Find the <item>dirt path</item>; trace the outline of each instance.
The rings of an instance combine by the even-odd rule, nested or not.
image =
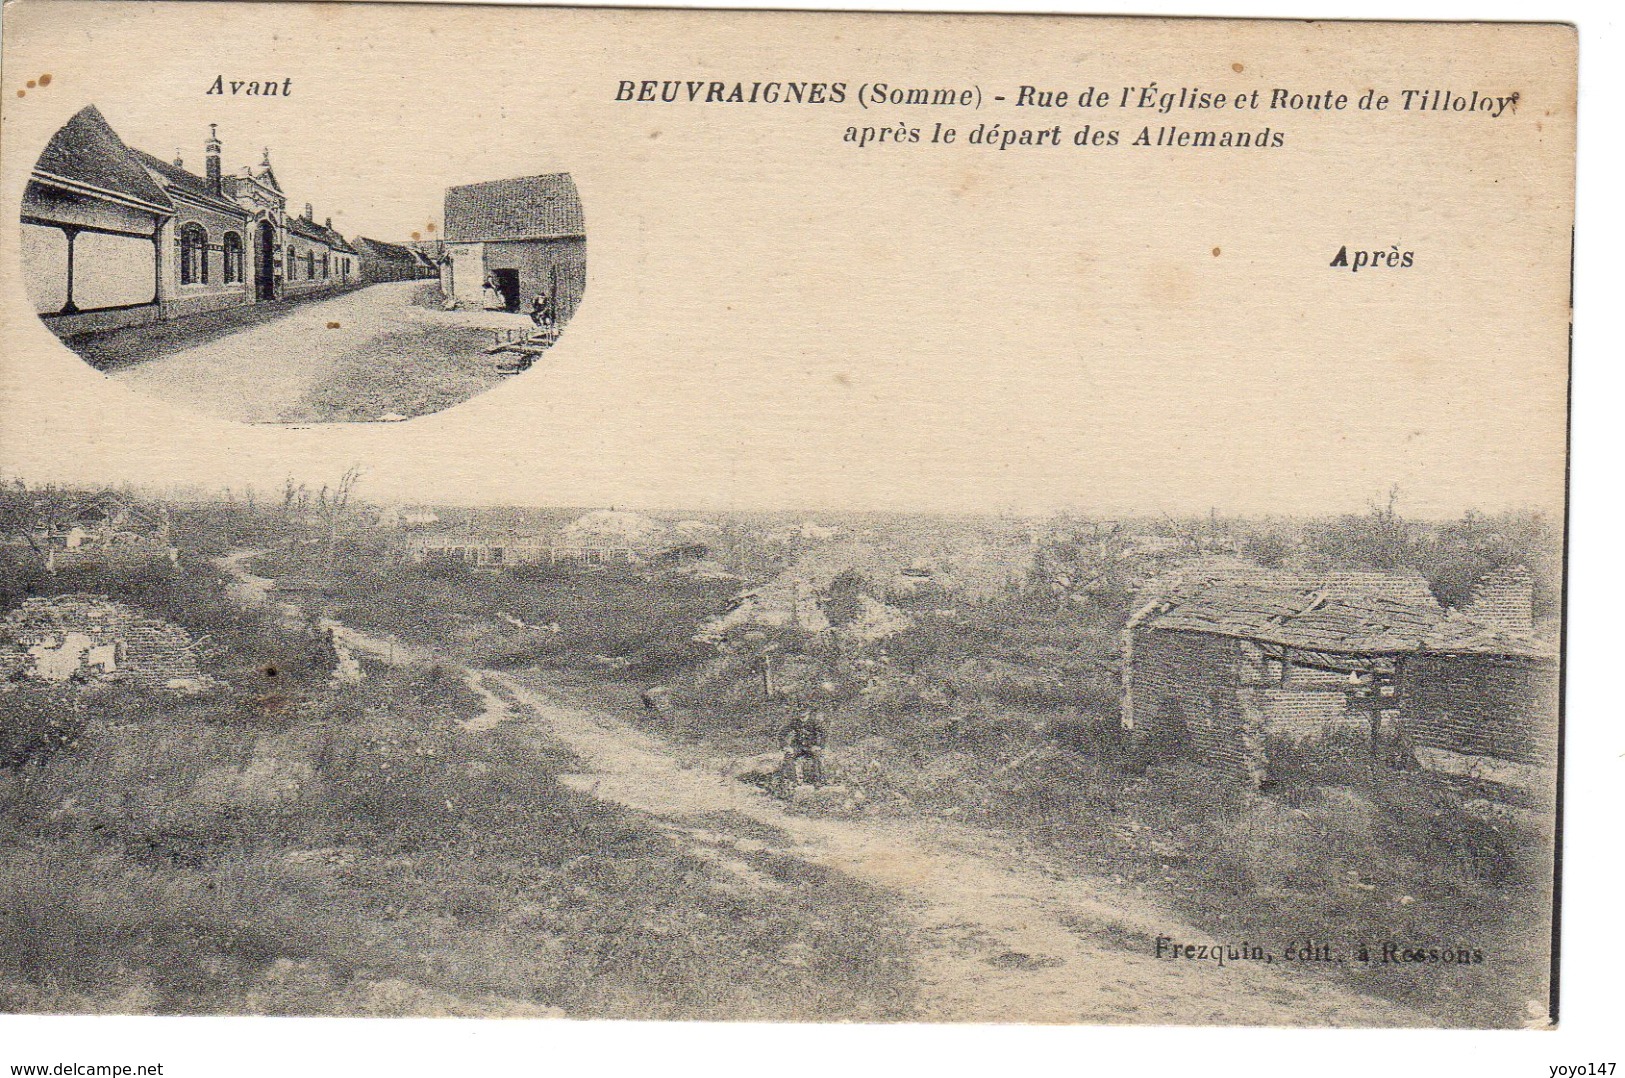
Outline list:
[[[321,618],[320,625],[333,630],[335,641],[343,650],[364,653],[392,665],[403,665],[431,661],[438,657],[431,651],[401,641],[362,632],[331,618]],[[215,564],[231,576],[230,597],[244,607],[264,606],[271,602],[276,580],[252,574],[245,564],[265,552],[257,549],[239,549],[215,560]],[[486,730],[510,717],[512,713],[507,703],[491,690],[479,672],[462,668],[461,675],[467,687],[482,699],[482,712],[462,724],[468,730]],[[283,617],[291,623],[303,623],[305,616],[296,603],[284,601],[278,604]]]
[[[995,834],[941,821],[824,819],[798,815],[729,773],[729,761],[680,749],[607,713],[571,706],[539,675],[467,670],[464,677],[488,707],[468,728],[483,729],[503,721],[535,723],[542,732],[573,750],[592,770],[563,778],[574,789],[651,815],[694,855],[732,872],[741,886],[769,892],[777,885],[742,856],[770,852],[826,867],[897,894],[912,923],[920,979],[920,1019],[937,1021],[1352,1026],[1425,1026],[1436,1024],[1420,1012],[1350,991],[1322,977],[1262,963],[1157,959],[1149,942],[1161,934],[1181,943],[1213,945],[1216,941],[1138,895],[1113,892],[1099,881],[1077,878],[1004,847]],[[328,621],[345,645],[395,664],[435,658],[434,653]],[[242,565],[257,552],[243,551],[218,562],[262,602],[272,581],[250,575]],[[757,822],[789,840],[742,837],[719,830],[718,813]]]
[[[241,606],[248,607],[263,605],[269,601],[270,590],[277,584],[273,579],[256,575],[248,571],[246,563],[263,554],[263,549],[239,549],[214,560],[214,564],[229,574],[233,578],[227,596]]]
[[[804,859],[900,894],[913,921],[922,976],[921,1019],[958,1021],[1357,1026],[1430,1025],[1428,1017],[1394,1004],[1359,995],[1316,977],[1247,961],[1218,968],[1213,962],[1155,959],[1149,942],[1124,941],[1126,932],[1141,938],[1167,935],[1187,944],[1215,942],[1171,915],[1148,907],[1141,896],[1107,894],[1098,885],[1013,856],[991,834],[940,822],[815,819],[790,813],[762,792],[720,772],[721,761],[680,757],[668,744],[608,715],[569,706],[552,694],[539,676],[485,672],[484,676],[505,687],[553,737],[569,746],[593,767],[592,773],[569,777],[572,785],[589,794],[664,818],[706,856],[727,862],[729,852],[766,850]],[[787,844],[732,838],[691,821],[718,813],[737,813],[791,835]]]
[[[217,417],[247,423],[304,423],[405,418],[413,403],[423,405],[423,394],[451,394],[441,408],[501,381],[493,360],[480,355],[480,346],[490,343],[493,331],[515,332],[531,328],[528,317],[498,312],[433,310],[413,305],[412,296],[424,282],[408,281],[372,286],[291,306],[271,319],[189,343],[157,358],[116,368],[108,376],[123,385]],[[329,398],[351,383],[343,380],[368,372],[370,393],[343,398],[342,405]]]
[[[376,339],[392,321],[409,311],[408,299],[416,281],[373,286],[296,306],[280,318],[116,372],[110,377],[128,387],[189,406],[218,417],[252,423],[280,421],[288,407],[304,399],[312,387],[329,374],[332,355]]]

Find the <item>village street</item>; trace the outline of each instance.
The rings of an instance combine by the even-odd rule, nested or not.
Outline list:
[[[801,815],[736,777],[741,763],[641,732],[609,711],[570,704],[542,670],[514,674],[482,669],[463,673],[487,710],[467,726],[476,730],[501,722],[524,723],[574,752],[591,770],[563,778],[572,789],[649,815],[685,851],[725,870],[769,901],[777,884],[747,863],[745,853],[798,858],[901,896],[920,973],[920,1019],[937,1021],[1348,1026],[1427,1026],[1432,1019],[1407,1008],[1350,991],[1317,974],[1259,963],[1156,958],[1153,941],[1161,935],[1189,945],[1238,944],[1241,940],[1215,940],[1140,895],[1063,871],[1034,852],[1011,847],[989,832],[939,819],[830,819]],[[397,664],[436,656],[329,621],[342,647]],[[242,565],[254,552],[238,552],[219,563],[237,578],[239,601],[263,601],[269,580],[248,575]],[[753,822],[757,834],[737,835],[718,822],[729,819]]]
[[[109,377],[123,386],[219,418],[250,423],[307,423],[404,419],[456,404],[502,380],[494,359],[483,354],[494,333],[530,328],[528,318],[500,312],[440,310],[432,301],[439,289],[420,280],[374,285],[335,296],[291,304],[271,318],[222,334],[200,322],[197,342],[172,339],[190,320],[120,332],[94,345],[99,356],[159,351],[155,359],[111,365]],[[167,339],[156,349],[147,338],[161,331]]]

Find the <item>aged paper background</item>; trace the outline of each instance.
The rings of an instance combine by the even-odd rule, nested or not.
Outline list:
[[[130,398],[72,359],[9,292],[8,463],[19,472],[226,484],[365,461],[375,494],[700,507],[894,507],[965,510],[1230,508],[1274,513],[1355,508],[1393,483],[1425,514],[1524,504],[1556,508],[1561,500],[1574,97],[1572,33],[1536,28],[1176,23],[766,14],[727,20],[699,14],[257,5],[151,7],[38,3],[11,8],[7,71],[53,73],[50,88],[6,101],[6,196],[16,203],[35,147],[82,105],[96,102],[128,143],[164,155],[178,142],[196,167],[211,121],[242,162],[267,144],[284,185],[344,231],[399,237],[435,221],[447,185],[564,169],[575,175],[589,225],[587,298],[544,376],[519,379],[458,409],[403,426],[244,431]],[[1298,92],[1519,87],[1521,105],[1499,119],[1447,113],[1204,113],[1024,108],[860,110],[849,98],[875,80],[893,85],[1069,88],[1147,86]],[[963,142],[977,122],[1039,127],[1212,127],[1285,132],[1286,146],[1266,151],[1048,147],[996,151]],[[851,83],[845,106],[641,105],[614,101],[620,79],[714,77],[731,81],[793,78]],[[903,122],[961,127],[957,146],[851,146],[843,130]],[[1397,246],[1418,256],[1409,272],[1336,273],[1327,267],[1340,246]],[[106,46],[135,17],[154,40],[207,42],[207,49],[156,50],[121,64]],[[288,99],[206,97],[214,76],[293,78]]]
[[[1517,507],[1563,511],[1574,121],[1573,37],[1568,29],[869,17],[834,23],[819,15],[388,10],[320,6],[143,8],[142,35],[208,45],[111,63],[105,48],[127,27],[125,6],[39,4],[7,12],[4,188],[15,206],[36,148],[82,104],[97,103],[129,143],[163,155],[177,138],[193,166],[208,122],[219,123],[239,161],[267,142],[292,199],[335,213],[339,229],[396,238],[436,221],[445,186],[495,177],[568,169],[581,190],[589,232],[588,293],[548,365],[449,411],[409,422],[286,429],[220,423],[111,385],[55,342],[15,288],[16,235],[5,229],[6,362],[0,462],[29,479],[274,488],[287,473],[319,479],[360,462],[378,499],[635,505],[652,509],[902,508],[925,511],[1355,512],[1396,483],[1423,516]],[[1270,111],[1214,123],[1201,113],[1056,110],[652,105],[614,101],[620,79],[702,77],[783,78],[983,87],[1200,86],[1205,90],[1518,89],[1519,109],[1503,117]],[[919,126],[1116,126],[1128,141],[1143,126],[1270,128],[1287,139],[1274,151],[850,145],[843,131],[901,121]],[[262,73],[295,80],[288,100],[226,101],[202,95],[212,77]],[[1342,245],[1415,251],[1411,270],[1338,272],[1326,265]],[[14,100],[11,82],[51,72],[51,89]]]

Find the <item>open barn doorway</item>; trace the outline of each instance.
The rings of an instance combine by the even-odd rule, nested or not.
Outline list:
[[[501,299],[504,311],[519,312],[521,305],[519,274],[517,269],[492,269],[491,275],[495,288]]]

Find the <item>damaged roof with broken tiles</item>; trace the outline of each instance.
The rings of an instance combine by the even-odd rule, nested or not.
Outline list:
[[[1500,631],[1458,613],[1442,611],[1435,602],[1427,605],[1350,591],[1336,586],[1299,588],[1224,582],[1192,585],[1169,592],[1139,624],[1140,628],[1221,635],[1306,650],[1366,655],[1416,653],[1480,654],[1533,659],[1555,659],[1555,650],[1545,642]]]

